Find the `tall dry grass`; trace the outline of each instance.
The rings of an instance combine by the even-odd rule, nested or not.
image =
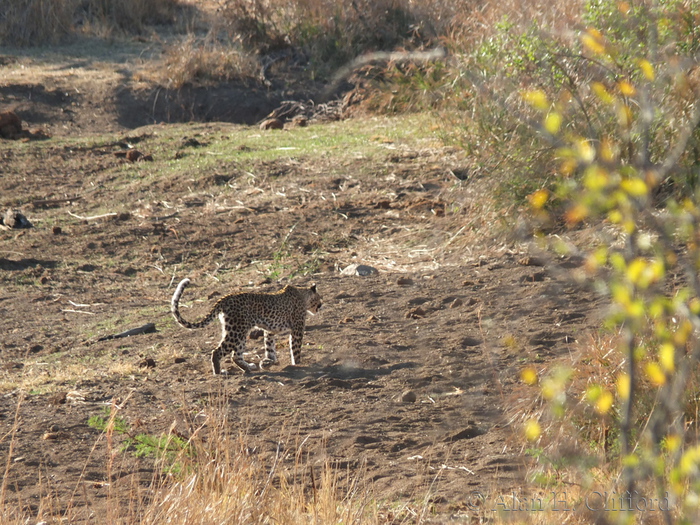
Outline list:
[[[151,436],[156,444],[154,471],[149,487],[137,482],[120,488],[111,482],[122,478],[121,458],[136,451],[124,441],[134,432],[124,430],[125,420],[121,415],[121,407],[113,405],[102,432],[86,457],[86,465],[99,449],[106,451],[104,467],[106,502],[98,508],[92,508],[83,494],[85,467],[79,478],[74,480],[75,490],[70,501],[58,501],[49,486],[33,512],[9,490],[12,462],[21,410],[20,399],[11,432],[0,438],[0,443],[7,442],[8,452],[0,493],[0,523],[10,525],[43,522],[48,523],[79,522],[92,515],[91,522],[121,525],[187,525],[223,523],[258,524],[281,523],[355,524],[379,522],[377,506],[362,468],[353,471],[337,467],[318,447],[306,445],[310,438],[288,429],[271,429],[267,441],[275,441],[274,450],[266,450],[243,429],[235,425],[227,416],[229,404],[225,395],[221,394],[205,409],[183,409],[183,419],[188,421],[187,438],[172,429],[163,435]],[[190,416],[196,412],[198,424]]]
[[[82,33],[104,36],[112,35],[117,32],[133,34],[142,32],[146,26],[156,24],[173,24],[181,10],[178,0],[0,0],[0,45],[29,46],[58,43],[70,35]]]

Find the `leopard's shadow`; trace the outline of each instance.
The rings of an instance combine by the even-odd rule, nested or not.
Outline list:
[[[321,364],[314,364],[306,366],[302,365],[298,366],[287,366],[279,370],[267,370],[259,374],[276,381],[282,378],[305,382],[309,380],[319,381],[335,379],[349,381],[355,380],[372,381],[377,379],[382,376],[388,375],[398,370],[409,368],[416,368],[419,364],[412,362],[402,362],[391,365],[384,365],[377,367],[366,368],[352,363],[344,363],[327,365]]]

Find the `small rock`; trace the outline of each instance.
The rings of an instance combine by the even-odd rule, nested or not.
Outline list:
[[[142,157],[142,153],[138,150],[134,149],[130,149],[126,154],[126,159],[131,162],[135,162],[141,158]]]
[[[30,228],[33,226],[28,219],[18,210],[14,209],[8,209],[0,220],[0,224],[4,225],[7,229]]]
[[[350,275],[367,276],[372,275],[378,273],[378,270],[375,268],[367,265],[361,264],[351,264],[341,271],[341,275]]]
[[[486,433],[481,429],[472,421],[468,421],[468,426],[464,429],[452,435],[446,437],[442,442],[453,442],[465,439],[471,439],[480,435]]]
[[[396,284],[402,286],[412,285],[414,282],[411,278],[407,277],[399,277],[401,278],[397,279]]]
[[[455,298],[450,304],[449,308],[453,309],[463,305],[463,302],[461,298]]]
[[[518,259],[517,263],[523,266],[544,266],[544,261],[539,258],[528,255],[526,255],[519,259]]]
[[[408,403],[415,403],[417,399],[417,395],[412,390],[408,390],[403,392],[400,398],[401,402]]]
[[[351,317],[346,317],[340,321],[339,324],[348,324],[353,323],[355,322],[353,318]]]
[[[416,308],[409,310],[405,315],[406,318],[413,318],[415,319],[425,317],[426,313],[421,307],[416,307]]]
[[[306,117],[302,115],[298,115],[294,117],[293,117],[291,121],[291,124],[296,127],[305,127],[308,125],[308,121]]]
[[[264,120],[259,127],[262,130],[280,130],[284,128],[284,124],[281,120],[274,118]]]
[[[154,359],[152,358],[145,358],[144,360],[139,363],[139,367],[144,368],[154,368],[156,367],[156,363]]]
[[[365,321],[371,323],[378,322],[379,320],[379,318],[374,315],[371,315],[367,317]]]
[[[53,406],[57,406],[61,404],[65,404],[67,399],[67,392],[59,392],[52,395],[48,398],[48,404]]]
[[[20,118],[12,111],[6,111],[1,113],[0,114],[0,137],[7,139],[18,139],[22,134],[22,123]]]
[[[174,363],[177,364],[185,363],[186,362],[186,358],[182,357],[177,357],[174,359]]]
[[[544,281],[546,275],[547,274],[543,271],[539,272],[536,272],[532,274],[528,275],[525,275],[520,278],[520,282],[540,282]]]
[[[202,146],[202,143],[200,142],[195,138],[191,137],[186,137],[186,136],[181,139],[180,144],[181,147],[198,147]]]

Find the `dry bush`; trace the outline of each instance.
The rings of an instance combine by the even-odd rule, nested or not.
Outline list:
[[[209,85],[221,82],[237,81],[244,83],[254,82],[258,76],[260,68],[258,62],[252,56],[236,47],[224,45],[212,38],[198,39],[193,35],[189,35],[181,42],[169,45],[166,49],[162,63],[154,72],[154,81],[170,89],[179,89],[186,85]]]
[[[364,52],[402,49],[415,49],[429,46],[435,43],[455,10],[451,3],[432,0],[409,2],[398,0],[356,0],[348,4],[342,4],[329,0],[296,0],[289,2],[278,0],[228,0],[223,4],[222,17],[230,37],[251,51],[263,55],[284,49],[291,48],[306,56],[311,67],[311,75],[315,78],[325,79],[335,70]]]
[[[117,30],[126,33],[141,33],[147,25],[161,25],[173,23],[179,8],[177,0],[88,0],[80,3],[76,11],[76,15],[84,30],[89,33],[111,32]]]
[[[0,0],[0,44],[11,45],[35,45],[45,43],[55,43],[71,32],[73,28],[75,5],[75,0]]]
[[[119,32],[130,34],[142,32],[149,25],[173,23],[182,8],[177,0],[0,0],[0,44],[26,46],[56,43],[70,35],[78,33],[104,35]]]

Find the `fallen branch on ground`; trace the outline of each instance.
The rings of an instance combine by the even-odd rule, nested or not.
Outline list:
[[[152,333],[156,332],[156,328],[154,323],[147,323],[140,327],[134,328],[123,332],[102,337],[96,341],[102,341],[120,338],[130,337],[130,336],[147,333]]]

